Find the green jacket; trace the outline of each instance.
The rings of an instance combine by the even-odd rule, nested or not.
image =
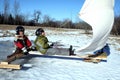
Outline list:
[[[50,46],[49,46],[47,37],[46,37],[42,35],[40,36],[38,36],[35,40],[34,42],[37,49],[37,50],[43,54],[45,54]]]

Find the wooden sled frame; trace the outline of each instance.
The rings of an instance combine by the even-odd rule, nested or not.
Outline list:
[[[29,54],[31,55],[26,56],[30,58],[30,57],[34,58],[32,57],[38,57],[47,58],[51,58],[60,59],[73,60],[77,60],[84,61],[84,58],[86,57],[81,56],[83,57],[79,56],[66,56],[54,55],[46,55],[38,54],[40,55],[36,54]],[[98,60],[99,59],[100,59],[100,62],[107,62],[107,59],[106,59],[94,58]]]
[[[40,57],[49,58],[53,58],[64,59],[68,59],[79,60],[83,60],[83,59],[88,57],[88,56],[92,54],[79,55],[75,55],[75,57],[73,54],[73,56],[59,55],[45,55],[37,51],[30,51],[29,53],[31,57],[32,54],[32,57]],[[101,59],[101,60],[106,62],[107,58],[108,57],[96,57],[91,59]]]
[[[90,60],[85,60],[84,57],[85,59],[87,55],[83,56],[75,55],[77,56],[65,56],[55,55],[57,56],[52,55],[48,55],[36,54],[30,54],[27,56],[25,56],[26,60],[28,58],[32,59],[30,58],[37,57],[50,58],[62,59],[73,60],[80,60],[86,62],[98,63],[101,62],[107,62],[107,58],[101,58],[103,59],[99,58],[94,58]],[[14,69],[18,70],[22,68],[21,64],[9,64],[9,62],[6,62],[4,61],[0,63],[0,68],[7,69]],[[23,58],[24,58],[25,57],[23,57]]]
[[[17,64],[8,64],[8,62],[1,62],[0,64],[0,68],[7,69],[14,69],[18,70],[21,69],[21,65]]]

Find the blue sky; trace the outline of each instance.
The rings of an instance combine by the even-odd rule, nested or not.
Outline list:
[[[35,9],[36,10],[37,10],[41,11],[42,15],[43,17],[43,15],[47,15],[56,20],[63,20],[68,18],[73,20],[71,21],[76,21],[80,18],[78,18],[78,14],[85,0],[16,0],[19,2],[20,6],[20,12],[24,14],[29,14],[30,17],[33,13]],[[120,14],[120,7],[119,9],[120,0],[116,0],[115,7],[115,15],[116,15]],[[14,3],[14,0],[8,0],[10,1],[10,2],[11,7]],[[2,1],[4,0],[0,0],[0,6],[2,9],[3,3]]]
[[[40,10],[41,11],[43,15],[49,15],[49,16],[58,20],[62,20],[66,18],[74,19],[75,21],[75,17],[77,17],[79,11],[81,6],[84,1],[85,0],[78,0],[80,1],[76,0],[33,0],[35,1],[31,0],[23,0],[25,1],[20,3],[23,4],[27,3],[26,4],[29,2],[29,4],[25,6],[24,4],[23,6],[28,9],[26,11],[31,13],[31,11],[38,10]],[[24,10],[25,12],[25,9]]]

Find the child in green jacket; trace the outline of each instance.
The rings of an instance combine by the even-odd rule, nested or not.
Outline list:
[[[49,42],[46,36],[45,37],[45,33],[43,29],[42,28],[38,28],[35,33],[37,37],[36,38],[34,42],[37,50],[41,53],[47,55],[75,55],[73,49],[72,51],[72,46],[69,47],[71,48],[54,48],[54,44],[50,45],[47,43]]]

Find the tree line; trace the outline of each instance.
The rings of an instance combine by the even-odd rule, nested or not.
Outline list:
[[[89,30],[91,30],[91,27],[86,23],[82,21],[72,22],[73,21],[69,19],[65,19],[62,21],[54,20],[56,19],[49,17],[51,16],[46,15],[42,16],[40,15],[42,14],[40,10],[34,10],[32,17],[32,19],[27,19],[29,18],[28,14],[24,14],[20,13],[20,5],[18,1],[16,0],[14,0],[14,4],[12,9],[12,13],[10,13],[10,7],[9,0],[4,0],[3,5],[3,13],[1,10],[0,15],[0,24],[4,24],[15,25],[20,25],[35,26],[49,27],[62,28],[67,28],[80,29],[84,29],[86,33],[89,33]],[[111,34],[118,35],[120,35],[120,15],[118,16],[116,16],[115,19],[112,31],[111,30]]]
[[[21,25],[36,26],[43,26],[48,27],[46,26],[53,27],[59,27],[57,26],[64,27],[73,26],[73,24],[71,20],[70,19],[66,19],[63,21],[58,21],[53,18],[49,17],[51,16],[46,15],[42,16],[42,14],[40,10],[34,10],[33,14],[29,17],[29,14],[22,14],[20,11],[20,5],[18,1],[16,0],[14,0],[14,5],[13,3],[12,8],[10,8],[10,4],[9,0],[4,0],[3,5],[3,7],[0,12],[0,24],[4,24],[17,25]],[[33,17],[30,19],[28,18]],[[1,2],[0,5],[2,4]],[[12,12],[9,11],[11,10]],[[3,13],[2,11],[3,9]]]

